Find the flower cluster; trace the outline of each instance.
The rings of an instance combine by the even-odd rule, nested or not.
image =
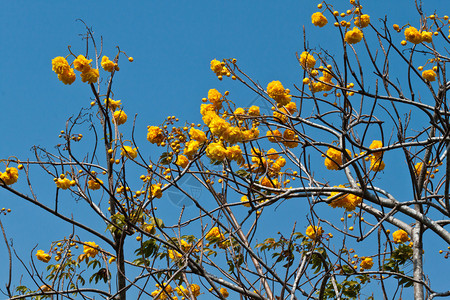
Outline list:
[[[323,231],[322,227],[315,226],[311,225],[309,225],[306,230],[306,234],[308,237],[309,238],[313,240],[319,240],[322,235],[324,231]]]
[[[312,20],[312,24],[314,24],[316,26],[322,27],[326,25],[328,22],[327,18],[320,12],[315,12],[317,13],[312,14],[311,18]]]
[[[155,299],[161,300],[166,299],[178,300],[179,299],[176,295],[180,296],[182,300],[183,299],[196,299],[200,294],[200,286],[196,284],[191,284],[187,289],[182,285],[177,286],[174,290],[168,283],[161,284],[156,284],[157,289],[150,294]]]
[[[430,69],[431,70],[426,70],[422,72],[422,77],[427,80],[431,82],[431,81],[435,81],[436,80],[436,76],[437,76],[434,70]]]
[[[228,77],[231,75],[224,62],[221,62],[215,59],[213,59],[210,64],[211,70],[215,73],[219,80],[222,80],[223,76],[224,75]]]
[[[18,170],[14,167],[9,167],[5,169],[5,172],[0,172],[0,180],[1,178],[0,184],[2,180],[6,185],[11,185],[17,182],[18,178]]]
[[[325,161],[324,163],[327,169],[332,170],[339,170],[340,166],[343,164],[342,161],[342,154],[340,151],[333,148],[329,148],[327,151]],[[351,153],[350,150],[346,149],[347,154],[351,157]]]
[[[354,27],[353,29],[346,32],[344,40],[348,43],[351,44],[355,44],[361,41],[363,37],[363,33],[362,32],[358,27]]]
[[[37,259],[45,263],[48,263],[50,261],[51,257],[49,254],[45,253],[46,252],[42,250],[38,250],[36,254]]]
[[[85,242],[85,244],[83,247],[83,251],[85,255],[89,257],[94,258],[98,253],[99,246],[94,242]]]
[[[363,269],[367,270],[372,268],[374,263],[372,258],[368,257],[367,257],[363,259],[362,260],[360,264],[360,267]]]
[[[104,70],[108,72],[111,72],[116,69],[117,71],[118,69],[118,65],[112,61],[106,56],[103,56],[101,61],[101,65]]]
[[[267,88],[267,92],[270,97],[276,101],[279,107],[287,105],[291,100],[290,90],[289,89],[285,89],[280,81],[273,81],[268,84]]]
[[[382,171],[385,167],[385,163],[382,161],[383,151],[374,151],[369,157],[371,162],[370,167],[371,170],[375,172]],[[375,150],[379,148],[382,148],[383,146],[382,142],[378,140],[374,140],[371,144],[369,148],[372,150]]]
[[[135,159],[137,156],[137,148],[133,148],[129,146],[123,146],[121,149],[121,156],[124,156],[130,159]]]
[[[100,189],[100,188],[103,183],[103,181],[97,178],[95,179],[97,180],[92,179],[88,180],[88,188],[92,190],[96,190]]]
[[[405,231],[400,229],[401,230],[394,231],[392,235],[394,243],[398,244],[406,242],[410,240],[409,236],[408,235]]]
[[[362,198],[353,194],[345,194],[341,196],[329,203],[329,207],[330,206],[334,208],[339,207],[345,208],[346,211],[352,211],[362,202]],[[342,192],[331,192],[331,195],[327,198],[331,198],[341,193]],[[345,188],[345,186],[341,185],[337,186],[340,188]]]

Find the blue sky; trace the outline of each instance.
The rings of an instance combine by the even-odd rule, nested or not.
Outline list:
[[[84,25],[75,19],[82,19],[93,28],[98,43],[103,36],[103,54],[114,58],[117,45],[136,60],[131,64],[122,57],[119,63],[121,69],[115,76],[115,99],[121,99],[129,117],[137,113],[137,133],[145,135],[147,125],[159,124],[167,115],[174,115],[183,120],[200,122],[199,105],[211,87],[222,91],[229,90],[231,99],[242,106],[258,101],[253,92],[230,80],[218,81],[209,68],[210,59],[237,58],[240,67],[263,86],[273,80],[281,80],[288,88],[301,81],[302,72],[296,61],[295,53],[303,51],[302,25],[305,27],[309,48],[324,47],[332,52],[337,50],[338,41],[333,30],[320,29],[313,26],[310,17],[319,1],[292,1],[126,1],[8,1],[2,4],[0,15],[0,71],[0,99],[2,106],[0,118],[3,125],[0,158],[14,155],[24,159],[33,156],[29,149],[35,144],[51,149],[58,141],[59,130],[64,129],[65,121],[83,107],[89,107],[91,96],[89,88],[78,79],[72,86],[63,86],[51,69],[51,59],[56,56],[66,56],[68,44],[75,53],[84,53],[85,46],[79,35],[85,33]],[[54,228],[55,219],[0,191],[0,207],[10,207],[13,213],[1,219],[20,254],[27,258],[30,249],[38,243],[46,244],[66,233],[71,227]],[[372,23],[376,24],[376,18],[388,14],[393,23],[418,25],[413,0],[386,1],[363,1],[364,11],[372,16]],[[432,13],[437,8],[450,8],[446,0],[426,1],[425,12]],[[335,0],[338,10],[349,9],[348,1]],[[39,197],[54,196],[54,190],[39,190]],[[0,285],[5,281],[6,272],[0,271]],[[0,258],[5,254],[4,245],[0,243]],[[392,179],[397,174],[389,173]]]

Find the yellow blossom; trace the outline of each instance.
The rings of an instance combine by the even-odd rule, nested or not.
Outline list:
[[[377,172],[382,171],[385,167],[385,163],[379,158],[372,156],[371,158],[371,162],[370,169],[373,171]]]
[[[226,69],[222,64],[221,62],[215,59],[213,59],[210,64],[211,69],[217,76],[221,75],[225,75],[226,73]]]
[[[107,56],[103,56],[101,61],[101,65],[104,70],[108,72],[112,72],[114,69],[116,65],[117,64],[110,60],[109,59]]]
[[[245,110],[243,108],[239,107],[232,113],[237,116],[238,119],[239,115],[245,115]]]
[[[212,118],[208,125],[208,126],[213,134],[220,137],[231,125],[225,120],[220,117],[216,115],[212,117]]]
[[[182,254],[175,250],[168,250],[168,253],[169,257],[172,261],[176,261],[180,259],[182,256]]]
[[[206,142],[207,138],[205,133],[203,131],[196,129],[192,127],[191,128],[189,132],[190,137],[195,140],[201,143],[202,143]]]
[[[328,205],[334,208],[339,207],[345,208],[346,211],[352,211],[362,202],[362,198],[357,196],[353,194],[345,194],[335,199]],[[331,192],[331,195],[327,198],[331,198],[341,193],[339,192]],[[345,188],[345,186],[341,185],[337,186],[340,188]]]
[[[114,111],[119,108],[120,108],[121,102],[121,100],[114,100],[110,98],[109,97],[108,106],[112,111]],[[107,99],[104,99],[105,106],[107,103]]]
[[[208,92],[208,100],[218,109],[220,109],[222,106],[222,94],[215,89],[210,89]]]
[[[127,120],[127,116],[124,111],[120,110],[119,111],[115,111],[113,114],[113,118],[115,122],[117,125],[121,125],[125,123]]]
[[[272,142],[276,142],[281,141],[282,134],[281,133],[278,129],[274,130],[271,130],[266,133],[266,137],[267,136],[269,141]]]
[[[372,258],[368,257],[367,257],[363,259],[360,264],[360,267],[367,270],[367,269],[371,269],[372,268],[374,263]]]
[[[86,72],[81,73],[81,78],[82,82],[87,82],[92,84],[96,82],[98,82],[97,81],[99,77],[99,70],[97,69],[91,69]]]
[[[96,190],[100,189],[100,188],[103,183],[103,181],[97,178],[97,180],[90,179],[88,182],[88,188],[92,190]],[[97,181],[98,179],[98,183]]]
[[[401,230],[394,231],[392,235],[394,243],[399,244],[399,243],[403,243],[409,241],[410,239],[406,231],[399,229]]]
[[[137,149],[129,146],[125,146],[121,148],[121,155],[131,159],[135,159],[137,156]]]
[[[224,131],[222,135],[225,140],[226,141],[231,144],[234,144],[242,141],[243,140],[243,136],[242,132],[239,127],[230,126]]]
[[[205,116],[206,113],[211,112],[215,112],[215,106],[212,104],[201,104],[200,107],[200,112],[202,116]]]
[[[361,28],[367,27],[370,23],[370,16],[366,14],[364,14],[359,17],[356,17],[354,23],[357,26]]]
[[[73,70],[74,69],[70,68],[66,70],[61,74],[58,74],[58,79],[64,83],[64,84],[69,85],[73,83],[76,79],[76,75]]]
[[[18,170],[14,167],[7,167],[4,173],[0,172],[0,179],[7,185],[11,185],[17,182],[18,178]]]
[[[195,284],[191,284],[190,286],[192,293],[194,297],[198,297],[200,294],[200,289],[199,285]]]
[[[268,84],[267,88],[267,92],[269,96],[275,100],[279,105],[283,106],[290,102],[291,100],[291,96],[284,88],[280,81],[273,81]]]
[[[260,114],[260,108],[257,106],[251,106],[248,110],[248,115],[251,116],[259,116]]]
[[[51,257],[49,254],[45,253],[46,252],[42,250],[38,250],[36,254],[37,259],[44,262],[44,263],[48,263],[50,261]]]
[[[98,253],[98,249],[99,249],[98,245],[94,242],[85,242],[85,246],[84,244],[83,249],[84,254],[85,254],[89,257],[94,258]]]
[[[265,176],[260,179],[260,184],[263,186],[270,188],[280,188],[280,184],[276,178],[272,179],[269,179],[269,178]]]
[[[199,142],[195,140],[191,140],[191,141],[186,142],[185,146],[184,151],[183,153],[190,159],[192,159],[195,154],[200,147],[200,143]]]
[[[224,235],[221,233],[218,227],[214,227],[212,228],[211,228],[207,234],[206,233],[205,239],[209,241],[210,242],[214,242],[221,241],[225,239]]]
[[[229,296],[229,291],[228,293],[227,289],[222,287],[223,288],[219,288],[221,289],[219,290],[223,297],[226,298]]]
[[[422,72],[422,77],[427,80],[430,81],[434,81],[436,80],[436,76],[437,76],[435,72],[434,71],[430,69],[431,70],[426,70]]]
[[[82,72],[82,73],[87,72],[91,69],[90,62],[91,64],[92,60],[87,60],[83,55],[79,55],[73,62],[73,65],[76,70]],[[96,81],[95,79],[94,83]],[[83,82],[85,82],[84,80]]]
[[[156,126],[148,126],[147,140],[151,143],[159,145],[164,141],[165,137],[161,128]]]
[[[309,53],[305,51],[301,53],[300,59],[300,63],[304,68],[309,67],[307,68],[312,68],[315,66],[316,62],[316,61],[312,54]]]
[[[235,146],[227,147],[226,150],[226,157],[230,160],[236,161],[236,163],[240,165],[244,163],[244,160],[241,148],[240,149],[239,145],[233,145]]]
[[[363,37],[363,34],[361,30],[360,30],[356,27],[353,28],[353,29],[346,32],[345,37],[345,41],[350,44],[355,44],[361,41]]]
[[[71,185],[71,181],[67,178],[55,178],[54,180],[57,187],[62,189],[64,190],[68,189]]]
[[[55,73],[59,75],[62,74],[70,69],[70,67],[67,61],[64,57],[58,56],[59,57],[55,57],[52,61],[52,69]]]
[[[432,38],[433,34],[434,33],[425,31],[421,33],[422,39],[425,42],[430,43],[432,42]]]
[[[251,206],[249,202],[248,197],[244,195],[245,196],[242,196],[240,200],[243,204],[244,207],[249,207]]]
[[[326,17],[320,12],[315,12],[317,13],[312,14],[311,19],[312,19],[312,23],[316,26],[322,27],[326,25],[328,22]]]
[[[341,153],[340,151],[333,148],[329,148],[326,155],[328,156],[325,160],[325,166],[330,170],[338,170],[339,168],[342,164],[342,160]],[[351,153],[347,148],[346,151],[347,152],[350,157],[351,155]]]
[[[152,197],[157,198],[158,198],[158,199],[162,197],[162,188],[161,190],[162,184],[160,183],[156,184],[153,184],[151,187],[151,191]]]
[[[322,227],[315,226],[309,225],[306,230],[306,234],[310,239],[315,240],[319,239],[322,235],[324,231],[323,231]]]
[[[189,161],[187,157],[183,155],[179,155],[177,158],[177,160],[175,164],[181,167],[182,168],[186,168],[187,164],[188,166]]]
[[[283,139],[284,139],[283,143],[286,147],[290,148],[294,148],[298,146],[298,140],[299,140],[294,131],[290,130],[291,129],[286,129],[283,134]]]
[[[423,38],[421,33],[414,27],[410,26],[411,27],[406,28],[404,33],[405,37],[406,40],[414,44],[418,44],[421,43]]]
[[[206,151],[206,156],[213,160],[221,161],[222,160],[226,157],[226,150],[223,146],[221,142],[217,142],[215,143],[211,143],[207,146]]]

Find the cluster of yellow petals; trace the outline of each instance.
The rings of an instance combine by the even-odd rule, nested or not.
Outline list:
[[[57,187],[61,189],[65,190],[74,185],[75,183],[75,181],[72,181],[67,178],[63,175],[62,175],[58,178],[54,178],[54,181]]]
[[[322,227],[315,226],[311,225],[309,225],[306,230],[306,234],[310,239],[315,240],[319,239],[322,235],[324,231],[323,231]]]
[[[436,79],[437,74],[436,74],[434,70],[430,69],[431,70],[426,70],[422,72],[422,77],[427,80],[431,82],[431,81],[435,81]]]
[[[177,158],[176,163],[174,163],[184,169],[188,165],[189,161],[189,160],[186,156],[182,155],[179,155]]]
[[[121,149],[121,156],[124,156],[131,159],[135,159],[137,156],[137,148],[133,148],[130,146],[123,146]]]
[[[354,27],[353,29],[346,32],[344,40],[348,43],[351,44],[355,44],[361,41],[363,37],[363,33],[362,32],[358,27]]]
[[[281,186],[277,178],[272,178],[272,179],[266,176],[265,176],[260,179],[260,184],[263,186],[270,188],[280,188]]]
[[[357,196],[353,194],[345,194],[335,199],[328,205],[334,208],[339,207],[345,208],[346,211],[352,211],[362,202],[362,198]],[[331,198],[341,193],[342,192],[331,192],[331,196],[327,198]],[[341,185],[337,186],[340,188],[345,188],[345,186]]]
[[[83,249],[84,254],[89,257],[94,258],[98,253],[99,246],[94,242],[85,242],[85,246],[84,244]]]
[[[150,143],[159,145],[164,141],[165,137],[163,131],[160,127],[154,126],[148,126],[147,139]]]
[[[278,142],[282,140],[282,136],[281,132],[277,129],[273,130],[269,130],[266,134],[267,137],[270,142]]]
[[[363,269],[367,270],[372,268],[374,263],[372,258],[368,257],[367,257],[363,259],[362,260],[360,264],[360,267]]]
[[[221,233],[219,228],[217,227],[212,227],[208,232],[205,237],[206,240],[212,243],[220,241],[223,241],[225,238],[223,234]]]
[[[299,137],[298,139],[298,137],[293,130],[287,129],[286,129],[283,134],[283,143],[286,147],[290,148],[294,148],[298,146]]]
[[[268,84],[267,88],[267,92],[269,96],[277,102],[278,106],[283,106],[291,102],[291,97],[289,89],[285,89],[280,81],[273,81]]]
[[[70,66],[66,59],[64,57],[58,56],[59,57],[55,57],[52,61],[52,70],[58,75],[58,79],[62,81],[65,84],[71,84],[75,81],[76,77],[76,76],[73,70]]]
[[[300,57],[300,63],[303,68],[312,68],[315,66],[316,62],[315,57],[314,59],[313,55],[306,51],[303,51]]]
[[[383,151],[375,151],[369,156],[371,161],[370,168],[371,170],[376,172],[381,171],[385,168],[385,164],[382,160]],[[369,148],[373,150],[375,149],[382,148],[383,146],[382,141],[376,140],[374,140],[371,144]]]
[[[370,23],[370,16],[366,14],[363,14],[363,15],[355,17],[355,19],[354,24],[358,27],[363,28],[367,27]]]
[[[97,180],[92,179],[88,180],[88,188],[92,190],[96,190],[100,189],[100,188],[103,183],[103,181],[97,178],[95,179]]]
[[[48,263],[50,261],[51,257],[49,254],[45,253],[45,251],[41,250],[37,250],[36,256],[38,260],[43,261],[41,262]]]
[[[327,169],[332,170],[339,170],[339,168],[342,164],[342,159],[341,155],[342,153],[340,151],[333,148],[329,148],[327,151],[325,161],[324,163]],[[350,150],[346,149],[347,154],[351,157],[351,153]]]
[[[108,72],[112,72],[113,70],[117,68],[117,63],[115,63],[108,58],[107,56],[103,56],[101,61],[101,65],[104,70]]]
[[[207,141],[207,139],[206,135],[203,131],[196,129],[193,127],[192,126],[189,132],[189,136],[190,134],[191,139],[195,140],[201,143],[203,143]]]
[[[5,169],[5,172],[0,172],[0,179],[7,185],[11,185],[17,182],[19,174],[18,175],[18,170],[14,167],[9,167]],[[1,180],[0,182],[1,184]]]
[[[162,197],[162,188],[161,190],[162,184],[160,183],[156,184],[153,184],[150,189],[152,197],[157,198],[159,198],[158,199]]]
[[[223,97],[221,93],[218,90],[214,89],[210,89],[208,92],[208,100],[218,109],[220,109],[222,106]]]
[[[107,107],[109,108],[113,111],[114,111],[119,108],[120,108],[121,104],[121,100],[114,100],[110,98],[109,98],[107,102],[107,99],[104,99],[104,104],[109,106]]]
[[[118,110],[113,113],[113,119],[117,125],[121,125],[125,123],[127,120],[127,116],[123,110]]]
[[[315,12],[317,13],[312,14],[311,18],[312,20],[312,24],[314,24],[316,26],[322,27],[326,25],[328,22],[327,18],[320,12]]]
[[[399,229],[401,230],[394,231],[392,235],[394,243],[398,244],[406,242],[410,240],[409,236],[408,235],[406,231]]]
[[[199,148],[200,148],[201,144],[199,141],[193,140],[189,140],[191,141],[186,142],[185,146],[184,151],[183,153],[191,160],[196,153]]]
[[[418,44],[422,42],[423,40],[422,34],[414,27],[410,26],[411,27],[406,28],[404,32],[405,38],[408,41],[414,44]]]

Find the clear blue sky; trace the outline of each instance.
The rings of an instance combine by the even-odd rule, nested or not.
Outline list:
[[[51,69],[51,58],[68,54],[67,45],[71,45],[74,53],[84,53],[85,45],[79,35],[86,33],[83,24],[75,19],[82,19],[93,28],[98,43],[103,36],[103,54],[114,58],[117,45],[136,60],[131,64],[121,57],[120,70],[115,77],[115,99],[121,99],[130,118],[138,112],[137,133],[144,134],[147,125],[158,124],[168,115],[174,115],[183,120],[198,122],[200,100],[210,88],[231,91],[230,98],[241,106],[246,106],[255,100],[255,94],[231,80],[219,82],[209,68],[210,59],[235,58],[243,69],[263,86],[273,80],[280,80],[288,88],[301,80],[302,73],[296,61],[295,53],[303,51],[302,28],[304,24],[310,48],[323,47],[333,52],[336,48],[334,32],[312,26],[310,17],[319,1],[298,0],[294,1],[63,1],[4,1],[0,14],[0,71],[0,86],[2,137],[0,157],[17,156],[22,159],[32,158],[31,145],[41,145],[51,150],[58,141],[59,130],[64,129],[66,119],[91,103],[90,88],[78,79],[72,86],[63,86]],[[38,243],[44,248],[53,240],[68,234],[69,227],[55,228],[56,220],[0,190],[0,207],[10,207],[14,213],[1,218],[9,237],[13,237],[18,253],[27,260],[30,249]],[[371,15],[373,24],[377,25],[377,18],[388,14],[392,23],[404,24],[408,22],[418,25],[413,0],[373,1],[363,1],[364,12]],[[425,11],[431,14],[437,8],[448,8],[441,14],[450,14],[447,0],[426,1]],[[54,190],[39,189],[39,197],[54,197]],[[348,1],[335,0],[338,10],[349,9]],[[0,283],[2,287],[7,275],[1,266]],[[0,258],[6,255],[4,244],[0,242]],[[441,259],[436,262],[449,268],[448,262]],[[386,176],[397,176],[386,169]],[[16,187],[26,187],[18,183]]]

